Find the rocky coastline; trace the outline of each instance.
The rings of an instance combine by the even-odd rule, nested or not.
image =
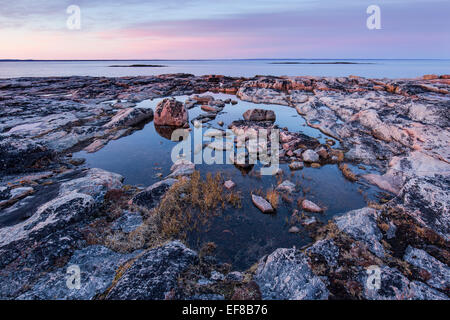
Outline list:
[[[272,77],[236,78],[217,75],[195,76],[184,73],[157,76],[109,78],[85,77],[19,78],[0,80],[0,299],[348,299],[449,299],[450,289],[449,198],[450,182],[450,75],[428,75],[415,79],[368,79],[355,76],[343,77]],[[176,118],[174,124],[185,127],[188,121],[206,123],[227,104],[239,99],[256,103],[269,103],[294,108],[310,126],[339,142],[339,147],[321,143],[309,137],[282,129],[280,136],[280,158],[295,171],[306,165],[338,164],[345,177],[375,185],[393,195],[383,203],[369,203],[367,207],[343,213],[325,224],[311,223],[310,232],[315,241],[310,245],[300,248],[280,248],[256,262],[254,266],[242,273],[214,258],[212,245],[196,252],[174,236],[161,232],[159,217],[154,214],[172,190],[180,187],[196,169],[189,163],[175,163],[168,177],[143,190],[135,186],[123,185],[123,176],[100,169],[83,166],[84,159],[72,157],[78,151],[95,152],[114,140],[131,134],[153,119],[160,124],[166,124],[168,118]],[[135,106],[143,100],[184,95],[198,95],[206,92],[236,95],[227,102],[200,97],[181,103],[168,99],[164,100],[165,109],[155,111]],[[273,127],[274,114],[253,110],[229,126],[232,131]],[[70,264],[80,266],[82,288],[72,291],[66,286],[67,268]],[[381,271],[381,287],[375,291],[367,287],[369,266],[378,266]],[[377,167],[382,174],[353,174],[346,164],[369,165]],[[197,103],[206,113],[196,119],[188,119],[184,109],[191,109]],[[306,199],[302,204],[305,211],[323,210]],[[291,187],[285,183],[280,189]]]

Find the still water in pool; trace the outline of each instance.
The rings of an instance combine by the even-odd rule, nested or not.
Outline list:
[[[235,269],[246,269],[254,263],[262,256],[280,247],[302,247],[312,241],[301,223],[295,225],[301,229],[299,233],[288,233],[289,229],[292,225],[288,222],[293,212],[297,207],[297,198],[304,197],[327,209],[322,213],[305,213],[307,217],[314,217],[317,221],[326,222],[334,216],[351,210],[361,208],[367,205],[366,200],[375,198],[380,190],[374,187],[346,180],[336,165],[326,165],[319,168],[306,167],[302,170],[291,172],[286,164],[279,164],[284,173],[283,180],[289,180],[297,185],[297,192],[291,195],[289,201],[281,201],[276,213],[268,215],[260,212],[251,202],[251,193],[259,190],[265,194],[268,190],[277,186],[277,176],[260,176],[258,164],[249,173],[243,173],[231,164],[197,164],[196,169],[204,176],[209,172],[213,173],[220,172],[225,179],[231,179],[236,183],[235,190],[242,193],[242,207],[238,209],[231,207],[225,208],[220,216],[214,217],[208,224],[189,232],[186,240],[193,248],[198,249],[206,242],[213,242],[217,245],[216,256],[220,261],[232,263]],[[148,186],[161,180],[156,173],[162,173],[164,177],[170,174],[171,160],[171,152],[176,143],[160,135],[155,129],[153,122],[149,122],[144,128],[118,140],[112,141],[102,149],[92,154],[80,152],[75,156],[86,158],[87,167],[100,168],[124,175],[126,184]],[[204,125],[204,127],[221,128],[227,128],[232,121],[242,119],[242,114],[250,108],[272,109],[276,114],[276,124],[281,128],[287,127],[289,131],[300,132],[318,139],[323,143],[327,138],[318,130],[307,126],[304,119],[298,115],[295,109],[285,106],[253,103],[240,101],[237,105],[227,104],[221,113],[213,120]],[[155,108],[160,99],[142,101],[138,107]],[[189,120],[204,112],[197,106],[189,111]],[[236,98],[234,96],[208,93],[216,99]],[[189,96],[178,96],[176,100],[185,101]],[[225,122],[222,127],[217,124],[221,121]]]

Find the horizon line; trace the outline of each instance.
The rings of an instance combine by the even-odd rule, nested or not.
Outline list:
[[[157,59],[0,59],[0,62],[46,62],[59,61],[63,62],[78,61],[88,62],[93,61],[155,61],[239,61],[262,60],[450,60],[450,58],[221,58],[199,59],[162,59]]]

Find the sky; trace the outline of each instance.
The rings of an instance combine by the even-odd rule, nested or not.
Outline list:
[[[450,59],[450,1],[446,0],[241,0],[30,0],[0,0],[0,59],[186,59],[317,58],[338,59],[363,58]],[[369,5],[379,5],[381,29],[369,30],[365,23],[370,15],[366,11]],[[80,29],[72,30],[67,27],[67,20],[72,16],[65,11],[71,4],[80,7]]]

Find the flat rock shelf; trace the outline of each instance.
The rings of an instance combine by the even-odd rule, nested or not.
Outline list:
[[[449,144],[450,75],[430,75],[415,79],[369,79],[358,77],[269,77],[237,78],[214,75],[167,74],[169,75],[115,78],[77,77],[0,79],[0,299],[408,299],[448,299],[449,278]],[[250,134],[264,132],[269,139],[277,131],[276,142],[270,141],[270,150],[278,155],[279,164],[270,175],[262,174],[268,166],[259,155],[255,164],[247,160],[263,147],[238,138],[241,133]],[[80,265],[82,290],[76,292],[66,289],[66,269],[73,264]],[[368,266],[376,266],[382,272],[381,287],[375,291],[367,288]],[[172,138],[176,129],[187,137],[189,149],[184,148],[172,162],[172,153],[181,141]],[[241,162],[229,152],[243,150]],[[215,155],[216,163],[206,163],[207,155]],[[195,139],[198,132],[202,138],[200,143]]]

